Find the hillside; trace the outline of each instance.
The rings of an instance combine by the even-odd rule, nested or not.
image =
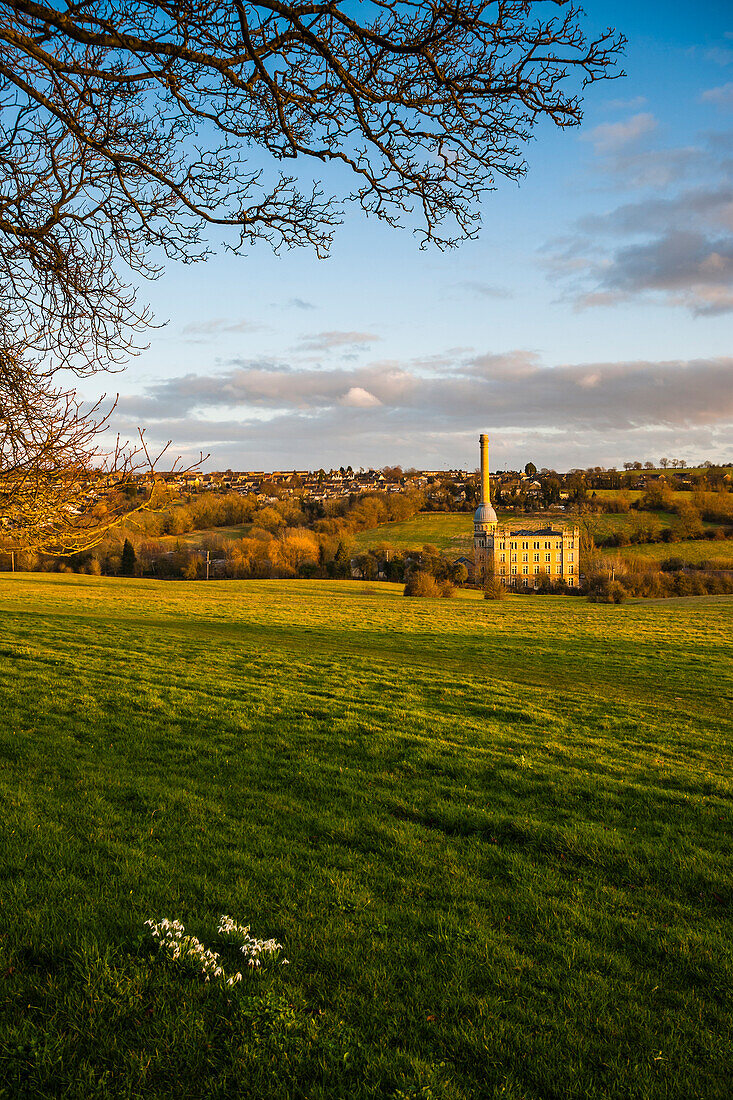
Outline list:
[[[403,522],[387,523],[375,528],[358,533],[354,540],[357,549],[364,550],[386,543],[402,549],[417,549],[427,544],[435,545],[440,550],[462,554],[473,554],[473,518],[471,513],[422,512]],[[645,530],[651,525],[658,525],[660,530],[674,525],[678,518],[674,514],[662,511],[634,512],[627,513],[590,513],[581,516],[563,513],[531,514],[500,512],[498,518],[500,522],[532,526],[550,523],[565,525],[579,525],[596,537],[603,537],[612,532],[620,531],[629,534],[637,530]]]
[[[428,544],[436,546],[440,550],[462,554],[473,550],[473,514],[468,512],[460,513],[429,512],[418,514],[405,521],[382,524],[378,527],[360,532],[353,538],[357,550],[364,550],[387,543],[402,549],[416,549]]]
[[[633,562],[647,561],[658,563],[671,559],[676,559],[690,565],[700,565],[707,564],[709,568],[733,570],[733,540],[705,540],[683,540],[678,542],[646,544],[606,549],[599,551],[603,558],[622,558]]]
[[[57,575],[1,576],[0,747],[0,894],[4,917],[0,954],[0,1093],[9,1096],[195,1096],[428,1098],[695,1098],[727,1096],[729,1012],[725,1001],[733,979],[729,863],[733,762],[729,709],[733,597],[591,605],[579,598],[407,600],[397,586],[318,582],[169,583]],[[200,982],[156,955],[142,925],[147,918],[176,917],[209,945],[222,912],[281,942],[290,965],[265,967],[231,989]]]

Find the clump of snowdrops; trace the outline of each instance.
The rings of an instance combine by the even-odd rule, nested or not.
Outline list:
[[[153,939],[164,954],[200,976],[206,981],[219,981],[230,987],[242,980],[242,972],[237,972],[228,976],[222,966],[219,954],[206,947],[197,937],[187,933],[181,921],[164,918],[159,921],[150,919],[144,922]],[[283,946],[274,939],[261,940],[251,935],[249,926],[240,925],[227,915],[222,915],[217,929],[219,936],[238,947],[250,968],[260,968],[264,958],[276,956]],[[281,959],[281,965],[288,964],[288,959]]]

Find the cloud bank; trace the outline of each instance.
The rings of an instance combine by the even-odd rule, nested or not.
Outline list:
[[[588,135],[599,158],[599,168],[611,183],[643,193],[636,201],[615,205],[602,214],[578,219],[565,237],[547,243],[541,251],[542,262],[564,289],[563,296],[578,308],[607,306],[639,301],[684,308],[696,317],[713,316],[733,311],[733,188],[730,171],[731,163],[730,134],[709,134],[696,145],[673,149],[638,148],[639,140],[652,132],[652,115],[636,115],[624,123],[602,124]],[[722,89],[714,89],[704,95],[711,98]]]
[[[733,415],[733,358],[666,361],[598,362],[547,366],[532,352],[519,350],[502,354],[464,355],[426,372],[421,363],[378,361],[356,368],[317,369],[286,363],[245,362],[219,374],[179,376],[149,387],[144,395],[121,398],[118,408],[122,430],[144,421],[152,438],[174,438],[178,445],[213,451],[210,465],[311,465],[341,459],[381,465],[389,461],[428,465],[433,461],[456,465],[465,449],[465,462],[473,464],[472,436],[488,428],[507,446],[530,440],[537,461],[559,467],[614,461],[671,450],[687,457],[691,446],[712,453],[727,449]]]

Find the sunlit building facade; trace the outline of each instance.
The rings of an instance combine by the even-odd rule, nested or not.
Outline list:
[[[483,433],[480,438],[481,474],[481,501],[474,515],[474,546],[475,578],[480,584],[492,574],[501,584],[519,591],[535,589],[546,578],[554,582],[563,581],[570,587],[579,586],[579,526],[561,526],[556,524],[533,527],[526,525],[499,524],[490,499],[488,436]]]

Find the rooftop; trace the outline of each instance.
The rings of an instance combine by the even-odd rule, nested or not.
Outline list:
[[[508,525],[504,525],[512,536],[561,536],[567,528],[548,527],[536,528],[515,528]]]

